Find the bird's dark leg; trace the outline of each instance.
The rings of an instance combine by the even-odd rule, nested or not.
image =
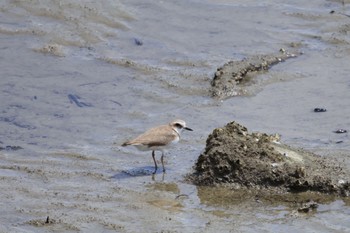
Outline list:
[[[157,165],[155,157],[155,152],[153,149],[152,154],[153,159],[155,166],[155,171],[152,173],[155,174],[157,170]]]
[[[164,152],[162,151],[161,161],[163,169],[163,173],[165,173],[164,160],[163,162]]]

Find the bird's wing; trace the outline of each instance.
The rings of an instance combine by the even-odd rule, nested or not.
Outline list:
[[[163,125],[165,126],[161,126],[154,128],[153,128],[140,135],[134,139],[126,143],[129,145],[139,145],[158,146],[163,146],[165,145],[170,141],[174,140],[177,136],[176,132],[173,131],[172,128],[167,125]]]

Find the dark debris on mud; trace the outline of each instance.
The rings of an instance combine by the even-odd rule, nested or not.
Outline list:
[[[8,145],[6,146],[0,146],[0,151],[4,150],[7,151],[15,151],[23,149],[21,146],[14,146]]]
[[[71,231],[78,232],[82,230],[78,228],[78,227],[72,224],[69,224],[64,222],[60,219],[55,219],[48,216],[46,218],[38,219],[34,219],[30,220],[25,223],[26,224],[36,227],[46,227],[49,229],[51,229],[47,231],[54,232],[73,232]]]
[[[59,221],[56,220],[51,218],[48,216],[44,219],[36,219],[28,221],[27,224],[39,227],[41,226],[45,226],[55,224],[59,222]]]
[[[194,167],[195,172],[187,177],[195,184],[201,186],[213,186],[222,184],[237,189],[244,189],[265,190],[271,193],[298,193],[310,191],[326,194],[332,194],[337,196],[346,197],[350,196],[350,182],[347,180],[350,174],[339,164],[331,160],[306,151],[291,148],[278,142],[279,139],[277,135],[269,135],[262,133],[248,133],[247,128],[235,122],[230,122],[225,127],[215,129],[207,138],[205,151],[199,157]]]

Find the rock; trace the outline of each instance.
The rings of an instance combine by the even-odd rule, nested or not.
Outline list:
[[[313,201],[308,201],[310,202],[305,203],[300,207],[296,210],[300,213],[310,213],[312,211],[316,211],[316,210],[318,207],[319,206],[318,203],[317,203]]]
[[[328,111],[324,108],[314,108],[314,112],[325,112]]]
[[[287,192],[297,192],[312,191],[329,194],[335,194],[341,196],[348,196],[350,189],[349,181],[345,180],[350,176],[341,166],[325,158],[302,150],[294,149],[278,142],[278,136],[261,133],[249,133],[247,128],[235,122],[230,122],[225,127],[215,129],[207,138],[205,150],[199,157],[195,165],[195,172],[188,177],[197,185],[206,185],[211,186],[221,184],[235,188],[241,188],[272,191],[276,193]]]
[[[143,44],[143,43],[140,39],[136,38],[134,38],[134,41],[135,45],[140,46],[144,45]]]
[[[334,133],[338,133],[339,134],[343,133],[347,133],[347,130],[343,129],[337,129],[339,130],[335,130]]]

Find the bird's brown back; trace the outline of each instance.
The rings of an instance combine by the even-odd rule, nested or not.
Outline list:
[[[163,125],[158,127],[152,128],[148,130],[144,133],[133,139],[122,144],[122,146],[135,145],[146,145],[150,147],[153,146],[163,146],[174,140],[178,135],[169,125]]]

